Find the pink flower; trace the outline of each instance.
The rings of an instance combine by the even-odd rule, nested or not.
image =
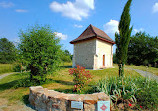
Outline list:
[[[141,105],[140,108],[143,108]]]

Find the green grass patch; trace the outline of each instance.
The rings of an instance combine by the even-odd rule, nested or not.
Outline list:
[[[0,75],[5,74],[3,73],[13,72],[13,65],[11,64],[0,64]]]
[[[14,86],[18,84],[18,82],[25,79],[29,77],[29,73],[20,73],[16,74],[10,75],[0,80],[0,98],[4,98],[8,100],[10,102],[7,104],[14,104],[16,100],[17,101],[21,101],[24,103],[28,103],[27,99],[28,97],[29,92],[29,88],[27,87],[22,87],[14,88]],[[67,93],[73,93],[74,84],[73,82],[73,78],[71,75],[70,76],[68,71],[71,67],[72,63],[66,63],[63,65],[61,65],[61,69],[60,70],[49,75],[46,77],[50,80],[48,82],[42,85],[45,88]],[[91,74],[93,75],[93,79],[92,80],[82,93],[90,93],[92,86],[96,84],[100,78],[106,78],[112,76],[118,76],[118,68],[116,64],[115,68],[111,68],[100,70],[90,70]],[[125,75],[128,76],[140,76],[139,74],[134,71],[125,69]]]

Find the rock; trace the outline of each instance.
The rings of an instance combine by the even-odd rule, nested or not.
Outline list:
[[[101,93],[87,94],[80,94],[82,95],[76,94],[69,94],[61,93],[53,90],[49,90],[46,88],[41,87],[43,86],[34,86],[29,88],[30,90],[29,98],[30,104],[36,108],[36,110],[41,111],[84,111],[97,111],[97,101],[109,101],[110,99],[111,98],[104,93],[102,91]],[[83,108],[85,109],[72,109],[71,106],[71,101],[78,101],[83,102]]]

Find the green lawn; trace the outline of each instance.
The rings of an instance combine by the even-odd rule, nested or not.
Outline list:
[[[129,65],[131,66],[128,65],[124,67],[130,68],[139,69],[145,71],[150,72],[156,75],[158,75],[158,68],[153,67],[139,66]]]
[[[5,73],[12,72],[13,72],[13,65],[11,64],[0,64],[0,75]]]
[[[21,73],[17,74],[10,75],[6,77],[1,80],[0,81],[0,101],[5,99],[6,100],[9,102],[7,104],[12,106],[16,104],[16,101],[21,101],[25,103],[27,100],[29,92],[29,88],[27,86],[26,88],[22,87],[15,89],[14,90],[13,86],[18,83],[16,82],[19,80],[27,77],[28,75],[28,73],[19,74]],[[53,79],[49,83],[42,85],[44,88],[53,89],[58,91],[69,92],[71,93],[73,89],[73,77],[69,75],[68,69],[69,70],[71,66],[71,63],[65,63],[64,66],[61,66],[61,70],[59,71],[58,71],[52,75],[48,75],[48,78],[51,79]],[[93,75],[93,79],[92,80],[87,88],[87,90],[92,88],[91,85],[95,85],[99,79],[108,77],[113,76],[118,76],[118,68],[116,64],[114,68],[110,68],[101,70],[90,70],[91,74]],[[135,77],[140,76],[139,74],[134,71],[125,69],[125,75],[128,76]],[[0,105],[2,104],[1,102]]]

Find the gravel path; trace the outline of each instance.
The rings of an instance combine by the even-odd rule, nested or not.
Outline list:
[[[6,73],[0,76],[0,80],[1,79],[7,76],[13,74],[18,73],[20,72],[13,72],[11,73]]]
[[[158,81],[158,76],[153,74],[154,73],[152,73],[145,71],[137,69],[129,68],[127,69],[131,69],[134,70],[144,77],[147,77],[155,80]]]

